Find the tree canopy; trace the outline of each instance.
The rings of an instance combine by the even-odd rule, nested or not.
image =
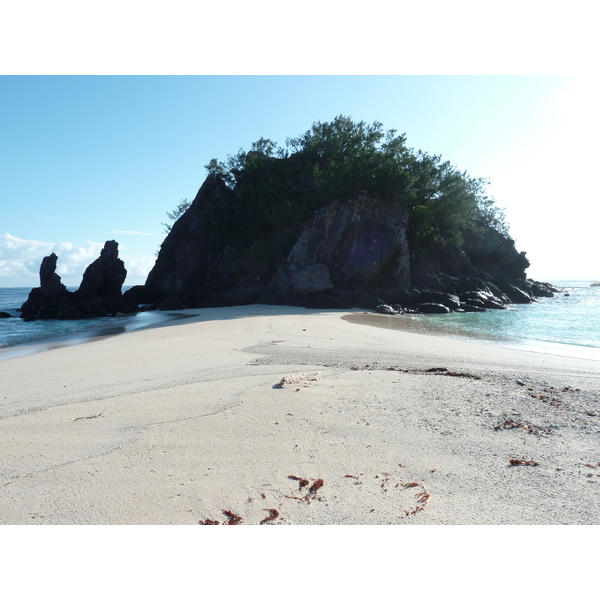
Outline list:
[[[227,210],[230,229],[224,241],[239,247],[254,247],[260,234],[277,232],[281,253],[289,252],[304,224],[313,212],[334,200],[350,200],[365,192],[387,202],[396,202],[408,213],[411,250],[417,253],[425,253],[434,245],[459,251],[468,237],[475,235],[484,228],[492,227],[508,238],[508,230],[503,213],[486,193],[487,179],[471,177],[438,156],[411,149],[406,144],[406,136],[394,130],[384,131],[381,123],[354,122],[350,117],[340,115],[330,122],[316,122],[306,132],[295,138],[288,138],[283,147],[268,139],[262,138],[252,144],[249,151],[241,150],[222,161],[213,158],[205,167],[209,173],[219,176],[234,191],[235,201]],[[190,206],[186,199],[168,217],[176,219]]]

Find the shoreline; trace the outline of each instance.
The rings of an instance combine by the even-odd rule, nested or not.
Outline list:
[[[189,318],[77,345],[0,362],[3,393],[0,397],[0,445],[4,463],[0,472],[0,519],[3,524],[197,524],[212,521],[227,524],[232,513],[242,519],[241,524],[597,524],[600,520],[600,452],[596,441],[600,428],[600,365],[597,361],[548,355],[351,323],[341,318],[352,311],[315,311],[293,307],[253,305],[191,311]],[[279,386],[286,376],[291,384]]]
[[[479,331],[470,331],[465,329],[449,328],[443,322],[444,315],[437,315],[433,316],[419,315],[427,318],[427,321],[421,319],[415,320],[411,315],[386,315],[373,312],[362,311],[350,314],[343,318],[351,323],[362,324],[391,330],[416,333],[420,335],[439,336],[518,351],[540,353],[559,357],[580,358],[578,359],[600,361],[600,348],[574,344],[554,342],[529,340],[525,338],[518,340]]]
[[[600,361],[600,348],[556,342],[541,342],[535,343],[531,340],[516,340],[489,333],[449,328],[443,323],[443,315],[430,316],[427,320],[417,320],[409,315],[386,315],[363,309],[319,309],[314,311],[326,313],[334,311],[344,313],[341,318],[351,323],[426,336],[447,338],[462,341],[470,341],[474,343],[499,348],[576,359]],[[157,310],[138,313],[134,315],[119,315],[133,320],[141,315],[148,319],[148,323],[128,323],[120,322],[113,325],[108,321],[99,326],[95,320],[90,320],[90,328],[64,334],[56,334],[26,342],[0,347],[0,362],[11,359],[41,352],[97,341],[104,338],[142,330],[171,325],[183,320],[201,316],[203,311],[216,309],[198,309],[188,309],[161,311]],[[271,306],[272,305],[242,305],[243,309],[252,306]],[[218,310],[237,307],[217,307]]]
[[[150,328],[161,327],[180,320],[198,316],[195,308],[179,311],[147,311],[131,315],[119,315],[133,319],[142,315],[149,317],[149,323],[129,323],[119,322],[113,325],[108,322],[98,325],[96,320],[90,319],[90,328],[68,333],[51,335],[30,341],[7,346],[0,347],[0,361],[1,361],[70,346],[93,342],[105,338]]]

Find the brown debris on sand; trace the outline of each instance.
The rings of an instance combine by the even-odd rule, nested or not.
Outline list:
[[[514,459],[509,459],[509,462],[511,466],[539,466],[539,463],[533,461],[522,459],[516,459],[512,458]]]
[[[312,485],[309,488],[306,495],[302,497],[286,495],[284,497],[289,499],[293,499],[303,501],[307,503],[310,503],[312,499],[315,499],[316,493],[324,484],[324,479],[318,479],[313,481]],[[295,476],[290,475],[288,478],[299,482],[299,490],[301,490],[309,484],[309,480]]]
[[[312,485],[309,489],[308,492],[308,496],[310,496],[314,497],[316,493],[324,484],[324,480],[322,479],[317,479]]]
[[[447,376],[458,377],[473,379],[477,380],[481,380],[481,377],[473,374],[460,372],[454,372],[444,367],[435,367],[433,368],[427,369],[423,372],[428,373],[433,373]]]
[[[551,434],[551,431],[548,427],[535,425],[528,422],[521,422],[514,419],[507,415],[503,415],[503,421],[492,428],[496,431],[512,429],[521,429],[529,433],[539,436],[546,436]]]
[[[274,520],[279,516],[279,511],[276,509],[262,509],[268,511],[270,514],[262,520],[260,522],[261,525]]]
[[[227,525],[237,525],[243,521],[242,517],[241,517],[237,515],[231,511],[227,510],[223,510],[223,514],[227,516],[228,517],[228,521]]]
[[[222,513],[228,518],[227,522],[222,523],[217,520],[208,519],[199,521],[200,525],[237,525],[243,521],[242,517],[239,516],[229,510],[222,510]]]
[[[289,479],[295,480],[299,482],[299,490],[301,490],[305,487],[309,485],[309,481],[306,479],[290,475],[288,478]]]
[[[433,367],[426,369],[409,369],[397,367],[387,367],[382,370],[410,373],[420,373],[464,378],[476,380],[482,380],[480,376],[465,372],[454,372],[445,367]],[[365,369],[375,369],[366,364]],[[359,370],[359,367],[350,367],[354,370]]]
[[[425,506],[430,498],[430,494],[426,491],[422,484],[414,483],[405,484],[404,488],[419,487],[423,490],[415,494],[416,504],[415,508],[412,510],[405,510],[405,516],[414,516],[419,512],[425,510]]]

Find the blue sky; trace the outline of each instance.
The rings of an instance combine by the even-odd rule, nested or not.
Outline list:
[[[67,285],[79,285],[84,267],[97,257],[103,242],[115,238],[129,273],[126,284],[143,283],[162,240],[166,215],[183,197],[192,200],[205,177],[204,165],[213,157],[222,159],[263,136],[280,143],[307,130],[313,122],[331,120],[339,113],[406,133],[408,146],[441,156],[473,176],[491,179],[490,192],[504,208],[519,250],[525,250],[532,263],[529,274],[535,278],[600,277],[595,251],[597,191],[591,180],[599,158],[595,146],[598,131],[597,96],[586,79],[562,76],[4,76],[0,78],[0,197],[3,209],[0,224],[0,286],[36,286],[41,258],[52,250],[58,254],[59,273]]]
[[[500,7],[467,0],[389,3],[377,0],[359,9],[333,0],[308,0],[299,8],[267,0],[201,5],[185,0],[153,5],[136,0],[106,0],[102,3],[57,0],[51,4],[35,0],[3,7],[0,43],[0,286],[37,286],[40,260],[54,250],[59,256],[58,271],[66,285],[79,285],[84,268],[97,257],[105,240],[116,239],[129,273],[125,284],[143,283],[164,237],[163,222],[182,198],[193,199],[205,177],[204,165],[212,158],[223,159],[264,136],[280,143],[307,130],[314,121],[328,121],[340,114],[406,133],[408,146],[441,156],[472,176],[490,178],[489,192],[505,210],[518,249],[526,251],[532,264],[528,275],[540,279],[579,277],[600,278],[596,249],[598,193],[595,184],[599,137],[596,17],[586,1],[576,0],[560,10],[546,3],[507,0]]]

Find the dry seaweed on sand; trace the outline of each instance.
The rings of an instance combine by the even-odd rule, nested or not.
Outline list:
[[[224,525],[237,525],[243,521],[243,518],[229,510],[223,510],[222,513],[226,516],[228,520],[226,523],[221,523]],[[204,520],[200,520],[199,523],[201,525],[221,525],[220,521],[209,519]]]
[[[513,429],[521,429],[529,433],[540,436],[541,435],[550,435],[551,433],[549,428],[532,424],[528,422],[521,422],[504,415],[503,417],[504,421],[493,427],[494,431]]]
[[[434,367],[425,370],[424,373],[433,373],[447,376],[467,378],[472,379],[481,380],[482,377],[468,373],[456,372],[451,371],[444,367]]]
[[[464,372],[454,372],[445,367],[433,367],[426,369],[408,369],[397,367],[388,367],[384,370],[391,371],[395,371],[407,373],[421,373],[465,378],[477,380],[482,380],[480,376]],[[358,367],[352,367],[353,370],[358,370]]]
[[[228,521],[227,525],[237,525],[243,521],[242,517],[241,517],[237,515],[231,511],[227,510],[222,510],[223,514],[228,517]]]
[[[269,512],[269,515],[262,520],[260,522],[261,525],[274,520],[279,516],[279,511],[276,509],[272,508],[270,509],[262,509]]]
[[[301,497],[286,495],[285,498],[298,500],[303,501],[310,503],[311,500],[315,498],[317,492],[324,484],[324,479],[318,479],[313,481],[304,497]],[[288,476],[289,479],[295,480],[299,482],[299,490],[301,490],[309,484],[308,480],[294,476]]]
[[[522,459],[517,459],[511,458],[508,463],[512,466],[539,466],[539,463],[533,461]]]
[[[317,479],[312,485],[309,489],[308,492],[308,496],[314,496],[319,489],[324,486],[324,480],[322,479]]]
[[[290,475],[288,478],[289,479],[295,480],[299,482],[299,490],[309,485],[309,481],[306,479],[295,476]]]
[[[425,506],[430,498],[430,495],[421,484],[416,483],[412,482],[404,486],[404,489],[418,486],[423,490],[415,495],[415,497],[417,506],[412,510],[405,510],[405,516],[413,516],[419,512],[425,510]]]

